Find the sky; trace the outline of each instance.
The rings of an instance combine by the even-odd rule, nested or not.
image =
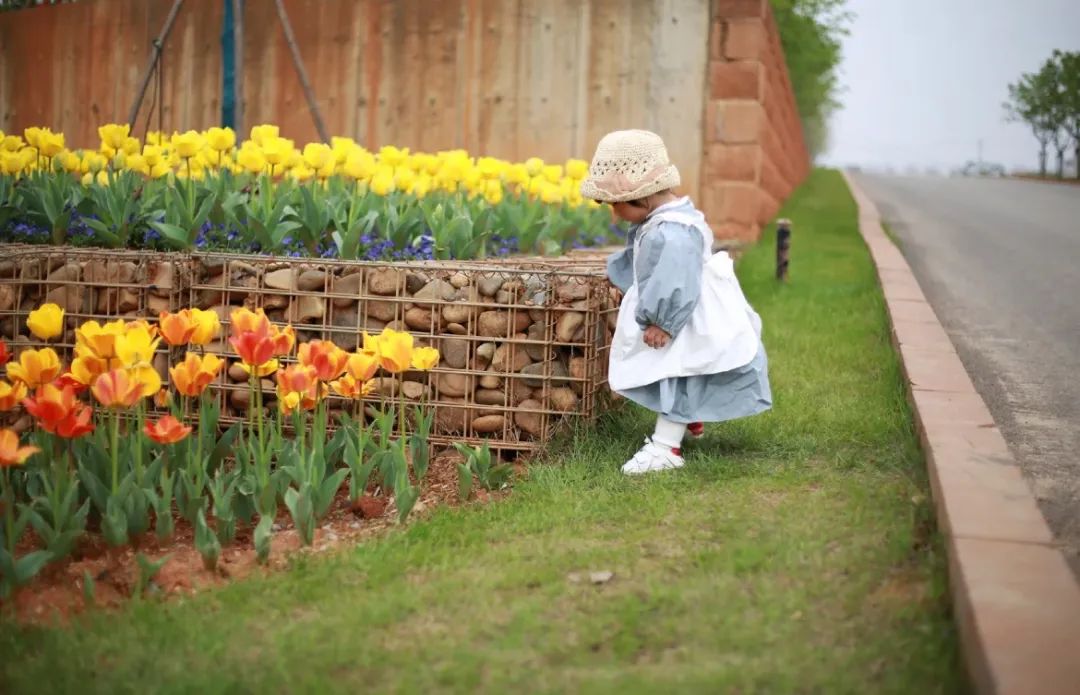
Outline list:
[[[848,7],[855,15],[844,44],[840,71],[842,106],[831,119],[829,146],[822,160],[831,165],[860,165],[866,167],[935,167],[947,171],[976,158],[980,139],[984,161],[1001,164],[1010,169],[1037,169],[1037,144],[1026,125],[1005,122],[1002,104],[1007,98],[1007,85],[1025,72],[1035,72],[1055,48],[1080,51],[1080,0],[848,0]]]

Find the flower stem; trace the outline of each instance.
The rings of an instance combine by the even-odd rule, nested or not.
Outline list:
[[[118,494],[119,482],[119,449],[118,445],[119,433],[119,423],[120,417],[118,412],[113,412],[112,417],[110,431],[111,457],[112,487],[112,492],[114,495]]]
[[[14,507],[15,503],[13,485],[12,487],[10,468],[6,467],[2,469],[3,471],[3,481],[4,485],[3,489],[5,532],[7,551],[12,561],[14,561],[16,540],[14,537]]]

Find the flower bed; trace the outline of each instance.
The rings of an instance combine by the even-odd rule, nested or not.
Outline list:
[[[304,544],[346,486],[350,505],[372,495],[394,500],[391,507],[402,520],[421,494],[432,446],[461,446],[471,462],[458,473],[465,496],[473,480],[497,487],[498,467],[483,451],[536,451],[566,419],[593,417],[604,392],[607,350],[618,299],[593,261],[441,262],[384,264],[207,253],[157,253],[13,245],[0,263],[0,326],[9,380],[0,382],[0,407],[11,429],[3,430],[0,457],[4,464],[4,513],[9,515],[0,562],[0,579],[8,589],[29,579],[45,563],[66,557],[91,525],[109,545],[121,546],[151,531],[167,540],[177,524],[191,524],[195,546],[210,568],[240,528],[248,528],[258,558],[267,558],[275,515],[285,508]]]
[[[270,125],[255,126],[249,139],[237,145],[236,134],[226,127],[175,134],[149,133],[144,142],[130,136],[127,126],[109,125],[100,127],[101,143],[96,150],[67,150],[63,135],[32,127],[22,136],[0,134],[0,241],[161,250],[208,250],[360,260],[438,260],[483,258],[517,253],[558,255],[566,249],[602,245],[613,235],[608,213],[592,201],[582,200],[579,189],[588,164],[576,159],[552,165],[535,158],[519,164],[490,157],[475,158],[460,150],[427,154],[386,146],[373,154],[348,138],[333,138],[332,144],[310,143],[299,149]]]

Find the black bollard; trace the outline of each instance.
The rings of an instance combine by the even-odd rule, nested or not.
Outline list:
[[[776,254],[776,277],[778,281],[785,282],[787,279],[789,263],[789,250],[791,242],[791,221],[785,218],[777,221]]]

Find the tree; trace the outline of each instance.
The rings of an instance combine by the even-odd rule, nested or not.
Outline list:
[[[839,86],[836,70],[841,58],[841,39],[848,33],[847,26],[852,16],[844,8],[846,0],[771,0],[805,137],[812,156],[824,150],[827,143],[829,117],[839,104],[837,97]]]
[[[1058,77],[1060,84],[1060,99],[1064,114],[1062,127],[1072,142],[1076,167],[1076,178],[1080,180],[1080,52],[1066,52],[1055,50],[1051,59],[1058,65]]]
[[[1033,74],[1025,72],[1017,82],[1008,85],[1009,101],[1004,104],[1007,120],[1027,123],[1039,145],[1039,171],[1041,176],[1046,176],[1048,148],[1057,131],[1049,106],[1048,88],[1045,71]]]

